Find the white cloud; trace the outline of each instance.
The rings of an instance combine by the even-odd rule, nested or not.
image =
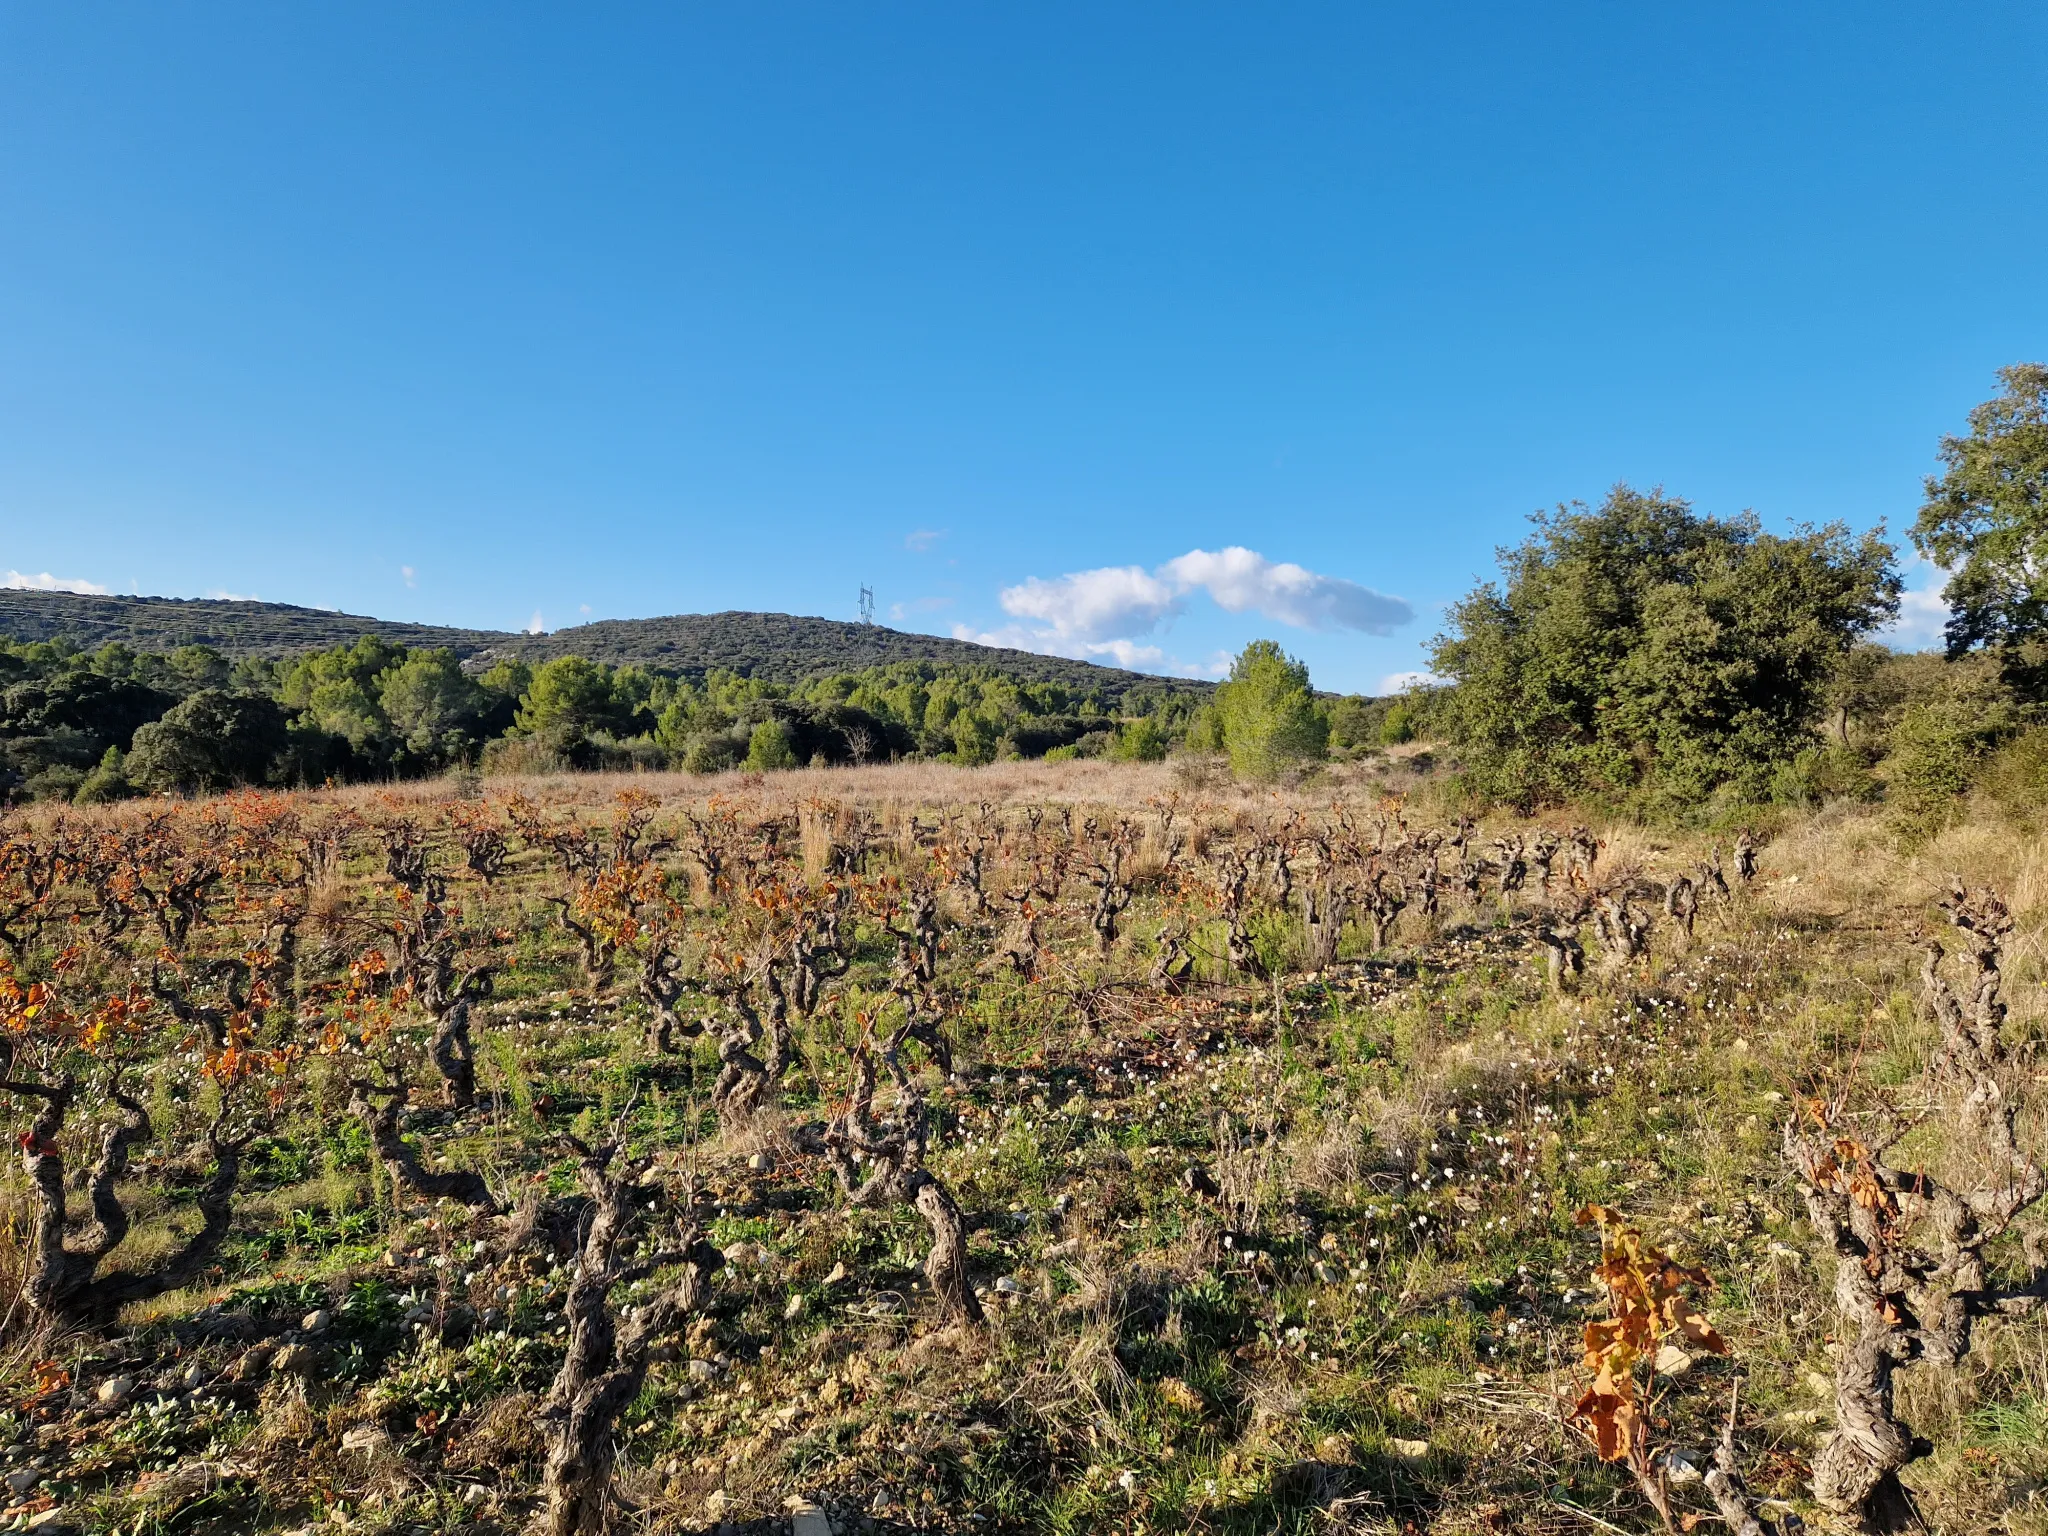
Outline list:
[[[1137,566],[1102,568],[1065,575],[1049,581],[1034,577],[999,593],[1002,609],[1016,618],[1035,620],[1049,627],[1051,637],[1068,642],[1099,640],[1149,631],[1179,606],[1182,591]]]
[[[64,592],[92,595],[103,595],[109,593],[109,587],[84,580],[57,577],[48,572],[28,574],[10,569],[0,581],[0,589],[29,591]]]
[[[402,565],[399,570],[405,586],[409,588],[416,588],[416,569],[410,565]]]
[[[919,529],[906,536],[904,542],[905,548],[914,552],[926,552],[946,536],[947,530]]]
[[[1250,549],[1234,546],[1215,552],[1197,549],[1168,562],[1160,571],[1181,590],[1205,589],[1219,606],[1232,613],[1251,611],[1291,626],[1315,630],[1345,629],[1383,635],[1413,619],[1413,610],[1405,600],[1385,595],[1349,580],[1314,573],[1296,564],[1271,562]]]
[[[1432,686],[1441,684],[1447,680],[1425,670],[1414,670],[1392,673],[1382,678],[1376,691],[1379,696],[1387,696],[1404,692],[1413,687]]]
[[[1189,596],[1201,590],[1228,613],[1256,612],[1266,618],[1298,628],[1386,634],[1414,617],[1410,604],[1345,579],[1315,573],[1293,563],[1271,561],[1239,545],[1216,551],[1194,549],[1149,572],[1138,566],[1107,567],[1072,573],[1050,580],[1035,577],[1000,592],[1000,603],[1007,614],[1045,624],[1051,638],[1065,642],[1105,640],[1146,633],[1180,612]]]
[[[208,591],[205,595],[209,600],[234,601],[261,601],[260,596],[253,594],[241,594],[232,592],[225,589],[216,588]]]
[[[1228,671],[1227,656],[1199,664],[1185,662],[1138,640],[1179,615],[1195,592],[1205,593],[1228,613],[1250,612],[1298,628],[1385,634],[1414,617],[1410,604],[1345,579],[1319,574],[1293,563],[1275,562],[1239,545],[1213,551],[1194,549],[1151,570],[1136,565],[1096,568],[1047,579],[1034,577],[1000,592],[1002,610],[1021,622],[986,634],[956,625],[955,637],[1079,659],[1104,660],[1135,670],[1163,671],[1188,676],[1219,676]]]
[[[537,608],[532,615],[526,627],[526,633],[533,635],[538,635],[546,632],[542,614]]]
[[[1899,614],[1895,620],[1876,634],[1877,640],[1895,649],[1910,651],[1930,649],[1944,644],[1944,628],[1951,611],[1940,595],[1951,574],[1923,558],[1916,557],[1908,566],[1905,573],[1909,585],[1902,594]]]

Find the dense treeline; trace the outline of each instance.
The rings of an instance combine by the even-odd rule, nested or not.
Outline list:
[[[113,643],[88,653],[61,642],[0,643],[0,774],[15,797],[96,801],[149,792],[205,792],[241,785],[288,785],[420,776],[467,764],[502,771],[675,767],[698,771],[880,761],[912,756],[971,764],[1052,755],[1160,756],[1185,734],[1200,701],[1175,689],[1090,692],[981,667],[901,663],[791,685],[716,671],[700,680],[568,655],[535,665],[512,658],[477,671],[448,649],[417,650],[366,635],[353,643],[283,661],[228,657],[197,645],[160,656]]]

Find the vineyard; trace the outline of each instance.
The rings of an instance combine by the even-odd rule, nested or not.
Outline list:
[[[2044,848],[2031,832],[1971,821],[1902,856],[1874,816],[1837,810],[1709,836],[1458,814],[1351,779],[1258,794],[1178,779],[1166,765],[1078,763],[1011,775],[920,766],[691,778],[576,776],[21,810],[0,821],[0,1093],[20,1155],[5,1180],[1,1527],[45,1531],[991,1531],[1254,1532],[2048,1531],[2048,1178],[2040,1167]]]

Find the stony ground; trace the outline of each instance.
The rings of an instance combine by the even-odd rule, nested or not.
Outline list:
[[[1908,857],[1854,819],[1781,827],[1754,885],[1704,912],[1691,939],[1660,929],[1647,960],[1559,995],[1546,982],[1526,899],[1450,902],[1433,925],[1406,916],[1377,954],[1352,930],[1333,968],[1256,983],[1201,961],[1209,978],[1172,997],[1143,985],[1142,942],[1097,963],[1069,927],[1070,962],[1029,983],[981,969],[990,933],[948,904],[951,1073],[918,1064],[936,1129],[929,1161],[968,1215],[970,1270],[988,1317],[979,1330],[945,1323],[922,1271],[930,1236],[910,1209],[849,1209],[817,1148],[844,1091],[856,1010],[875,997],[891,950],[870,932],[837,1007],[810,1019],[777,1103],[737,1130],[712,1114],[713,1050],[657,1059],[644,1049],[644,1008],[622,983],[594,997],[544,918],[516,896],[499,899],[520,956],[477,1019],[479,1105],[408,1110],[407,1134],[559,1227],[515,1245],[517,1219],[395,1196],[340,1102],[347,1062],[309,1056],[303,1103],[251,1149],[233,1236],[208,1283],[130,1308],[114,1326],[52,1335],[9,1317],[11,1403],[0,1421],[11,1530],[511,1532],[532,1518],[543,1445],[534,1414],[559,1365],[576,1184],[561,1132],[590,1135],[631,1102],[631,1137],[660,1156],[641,1184],[649,1223],[696,1213],[726,1257],[708,1311],[668,1342],[620,1424],[619,1528],[655,1531],[895,1531],[1653,1531],[1659,1524],[1626,1475],[1600,1460],[1564,1411],[1582,1388],[1581,1329],[1606,1312],[1583,1206],[1615,1206],[1652,1241],[1711,1276],[1706,1305],[1732,1352],[1669,1360],[1654,1414],[1681,1511],[1706,1510],[1695,1482],[1739,1382],[1738,1435],[1752,1488],[1802,1509],[1811,1454],[1830,1424],[1832,1326],[1824,1267],[1777,1146],[1795,1095],[1827,1066],[1901,1082],[1927,1050],[1913,982],[1938,880],[1950,866],[2006,886],[2022,922],[2010,969],[2016,1034],[2039,1031],[2043,858],[2038,840],[1977,826]],[[1901,1401],[1938,1450],[1910,1475],[1940,1530],[2048,1532],[2048,1330],[2026,1319],[1995,1326],[1963,1369],[1907,1371]],[[156,1150],[137,1157],[138,1248],[166,1243],[203,1161]],[[1700,851],[1614,830],[1607,841],[1654,873]],[[18,1248],[27,1216],[17,1177],[11,1219]]]

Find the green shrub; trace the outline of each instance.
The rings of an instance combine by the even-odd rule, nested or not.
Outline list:
[[[741,759],[737,744],[728,734],[707,732],[689,736],[681,752],[680,765],[685,771],[695,774],[707,774],[719,772],[735,767]]]
[[[499,737],[486,743],[480,756],[480,768],[483,773],[494,776],[555,774],[565,771],[569,764],[551,740],[538,736]]]
[[[1154,717],[1146,716],[1120,723],[1110,744],[1108,755],[1116,761],[1154,762],[1163,760],[1167,756],[1168,738],[1166,728]]]
[[[1290,769],[1326,758],[1330,724],[1313,697],[1306,666],[1283,652],[1274,641],[1254,641],[1234,660],[1230,679],[1217,689],[1215,711],[1221,722],[1223,742],[1235,776],[1256,781],[1270,781]]]
[[[24,789],[29,798],[40,800],[72,800],[89,775],[84,771],[71,765],[57,764],[46,767],[27,780]]]
[[[1956,818],[1986,759],[2018,722],[2012,693],[1987,664],[1953,665],[1940,691],[1907,705],[1893,731],[1889,752],[1880,767],[1890,821],[1903,838],[1915,842],[1938,832]]]
[[[124,756],[118,747],[109,747],[98,763],[85,777],[74,794],[75,802],[82,805],[106,803],[132,797],[139,792],[127,777]]]
[[[1406,698],[1399,698],[1394,701],[1386,711],[1380,723],[1378,737],[1381,746],[1390,746],[1404,744],[1414,739],[1417,732],[1417,710],[1412,701]]]
[[[1453,686],[1432,692],[1431,723],[1458,747],[1473,790],[1522,810],[1586,799],[1636,800],[1642,811],[1685,814],[1725,786],[1750,799],[1768,793],[1773,771],[1816,743],[1815,723],[1827,683],[1854,642],[1896,612],[1899,585],[1890,547],[1876,534],[1854,535],[1842,524],[1772,536],[1749,514],[1725,520],[1701,515],[1682,499],[1617,486],[1598,510],[1575,504],[1537,518],[1535,536],[1502,554],[1502,581],[1478,587],[1450,609],[1429,668]]]
[[[796,768],[800,764],[788,729],[781,720],[763,720],[751,733],[745,766],[751,771],[763,772]]]
[[[1196,711],[1191,718],[1184,740],[1185,751],[1196,754],[1218,753],[1224,750],[1221,715],[1213,705],[1205,705]]]
[[[1835,743],[1802,751],[1790,761],[1779,765],[1772,775],[1770,797],[1774,803],[1791,806],[1811,806],[1841,799],[1867,803],[1878,798],[1881,787],[1864,752]]]
[[[2037,726],[2010,740],[1985,762],[1978,777],[1978,787],[2009,819],[2027,826],[2037,826],[2048,812],[2048,726]]]

